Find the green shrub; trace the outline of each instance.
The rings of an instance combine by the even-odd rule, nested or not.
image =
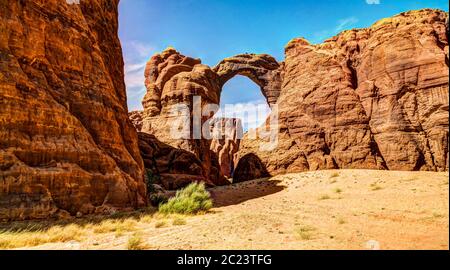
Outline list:
[[[184,214],[195,214],[199,212],[207,211],[212,208],[213,204],[212,200],[208,191],[206,191],[204,183],[193,183],[183,189],[178,191],[174,197],[169,199],[167,203],[161,204],[159,207],[159,212],[167,214],[173,213]]]

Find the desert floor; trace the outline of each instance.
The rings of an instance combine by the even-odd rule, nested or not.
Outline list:
[[[49,243],[27,248],[34,249],[125,249],[129,248],[130,237],[138,235],[142,242],[141,247],[151,249],[327,249],[449,249],[449,184],[448,173],[380,171],[360,170],[341,170],[339,171],[322,171],[291,174],[210,189],[216,206],[209,214],[195,216],[167,217],[156,214],[134,218],[126,230],[103,230],[88,226],[84,227],[87,232],[77,240],[71,240],[64,243]]]

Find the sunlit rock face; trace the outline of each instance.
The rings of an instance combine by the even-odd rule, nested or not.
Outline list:
[[[247,76],[259,86],[269,105],[277,107],[269,118],[255,133],[276,132],[276,147],[268,149],[260,146],[268,142],[263,138],[253,138],[248,132],[239,143],[239,150],[233,154],[233,173],[239,175],[239,181],[267,175],[323,169],[343,169],[347,168],[439,171],[448,170],[448,37],[446,33],[448,14],[438,10],[425,9],[403,13],[391,18],[383,19],[369,28],[345,31],[321,44],[313,45],[301,38],[292,40],[286,47],[284,63],[277,63],[271,56],[248,54],[226,58],[213,68],[201,64],[201,60],[185,57],[171,48],[151,58],[147,66],[146,75],[147,94],[144,100],[143,132],[154,134],[163,141],[175,147],[189,151],[201,158],[206,168],[214,168],[214,173],[229,176],[228,163],[220,159],[220,143],[207,140],[172,140],[167,133],[174,120],[169,111],[170,105],[186,104],[192,113],[192,96],[202,96],[202,107],[208,104],[218,104],[223,85],[235,75]],[[254,175],[250,172],[251,168],[260,168]],[[218,157],[219,163],[212,164],[213,157]],[[237,166],[242,157],[246,157],[241,166]],[[202,124],[210,118],[207,114],[202,120]],[[278,118],[277,125],[268,120]],[[215,177],[205,176],[213,182]],[[211,156],[210,149],[216,154]]]
[[[146,191],[144,181],[143,162],[139,153],[137,135],[128,117],[127,110],[121,46],[118,37],[118,0],[92,0],[70,5],[61,0],[31,0],[27,1],[3,1],[0,5],[0,28],[2,33],[0,40],[0,220],[10,220],[57,217],[65,217],[70,215],[111,212],[117,209],[130,209],[146,205]]]
[[[252,140],[244,136],[238,154],[238,159],[254,152],[271,174],[323,169],[354,168],[443,171],[448,169],[448,36],[446,31],[449,14],[441,11],[427,9],[408,12],[379,21],[369,28],[346,31],[318,45],[313,45],[302,39],[295,39],[287,45],[281,92],[277,102],[279,110],[279,120],[278,147],[272,151],[259,151],[261,140]]]
[[[214,68],[201,64],[201,60],[185,56],[172,48],[168,48],[161,53],[155,55],[148,61],[145,72],[145,81],[147,92],[143,101],[142,124],[138,124],[141,132],[153,135],[162,142],[172,147],[192,153],[200,160],[203,168],[203,174],[201,178],[209,185],[219,185],[230,184],[226,178],[231,176],[234,164],[233,157],[239,147],[235,140],[222,141],[205,138],[200,129],[200,134],[196,134],[193,128],[195,121],[195,110],[204,111],[209,104],[219,104],[221,91],[224,84],[236,75],[247,76],[258,84],[269,103],[275,103],[280,91],[281,84],[280,75],[281,65],[273,58],[267,55],[244,54],[225,59]],[[186,108],[183,114],[188,125],[187,134],[181,138],[174,135],[172,131],[179,125],[179,114],[173,112],[174,108]],[[210,113],[200,116],[199,124],[200,128],[205,124],[209,127],[208,121],[217,111],[213,109]],[[195,106],[194,97],[200,97],[199,106]],[[191,181],[198,181],[199,177],[192,177]]]

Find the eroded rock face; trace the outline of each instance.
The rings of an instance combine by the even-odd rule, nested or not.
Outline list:
[[[201,111],[210,104],[219,104],[222,87],[226,81],[239,74],[247,76],[259,84],[269,102],[276,102],[281,87],[280,72],[280,65],[271,57],[267,55],[240,55],[225,60],[214,68],[202,65],[200,60],[184,56],[172,48],[168,48],[160,54],[154,55],[147,64],[145,73],[147,92],[143,102],[144,109],[141,132],[155,135],[158,140],[171,146],[192,153],[202,162],[206,181],[208,183],[218,185],[228,184],[218,159],[222,159],[223,167],[227,166],[224,160],[226,155],[211,151],[211,144],[212,140],[203,138],[201,132],[197,133],[191,128],[196,124],[201,127],[206,123],[216,113],[215,109],[206,114],[196,118],[195,110]],[[178,130],[179,125],[188,122],[188,127],[182,134],[174,135],[174,130]],[[195,106],[194,97],[200,97],[199,106]],[[214,144],[212,148],[220,152],[218,144]],[[225,170],[226,176],[230,174],[229,170]],[[174,109],[182,108],[181,112]]]
[[[142,130],[143,124],[143,111],[131,111],[133,112],[129,112],[129,117],[133,125],[138,132],[139,132]]]
[[[193,153],[177,148],[175,148],[158,140],[154,135],[140,132],[138,133],[139,139],[139,145],[142,157],[143,157],[149,183],[161,185],[165,190],[177,190],[193,182],[209,182],[205,174],[204,167],[201,161]]]
[[[5,1],[0,4],[0,27],[2,33],[0,40],[0,220],[14,220],[106,212],[119,208],[133,208],[146,205],[146,199],[142,159],[139,153],[137,134],[128,118],[121,47],[117,34],[118,22],[117,10],[118,0],[103,0],[81,1],[80,5],[70,5],[60,0],[31,0],[27,1]]]
[[[259,157],[256,154],[250,153],[240,158],[235,171],[233,178],[233,183],[237,183],[252,180],[269,177],[270,175],[265,166]]]
[[[378,22],[368,29],[346,31],[322,44],[312,45],[303,39],[296,39],[287,44],[282,89],[278,101],[280,115],[278,148],[269,152],[260,151],[259,146],[261,141],[248,139],[245,135],[241,143],[240,158],[250,153],[256,154],[267,169],[272,174],[309,170],[339,168],[374,168],[396,170],[422,170],[439,171],[448,170],[448,39],[445,22],[448,18],[448,13],[430,9],[404,13]]]
[[[211,124],[212,132],[213,137],[211,145],[211,149],[217,156],[221,171],[224,176],[231,179],[235,169],[235,156],[239,149],[240,140],[242,139],[243,135],[243,129],[242,124],[240,119],[232,118],[215,118]]]
[[[147,65],[145,73],[146,79],[147,93],[143,101],[144,106],[142,132],[155,135],[158,140],[171,146],[194,154],[202,163],[206,183],[214,185],[220,185],[228,183],[220,171],[216,156],[210,150],[210,140],[201,139],[200,135],[194,133],[192,127],[194,123],[203,124],[209,117],[200,115],[197,122],[194,118],[194,96],[202,97],[198,109],[208,104],[218,104],[220,89],[217,83],[218,75],[207,66],[201,64],[200,60],[184,56],[170,48],[161,53],[153,56]],[[178,133],[178,128],[185,123],[187,128]]]

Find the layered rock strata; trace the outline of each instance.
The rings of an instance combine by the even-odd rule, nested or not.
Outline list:
[[[143,162],[139,152],[137,134],[128,117],[121,46],[117,35],[118,23],[118,0],[93,0],[71,5],[61,0],[32,0],[28,1],[3,1],[0,5],[0,113],[0,220],[14,220],[55,217],[110,212],[119,209],[130,209],[146,205],[146,191],[144,181]]]

